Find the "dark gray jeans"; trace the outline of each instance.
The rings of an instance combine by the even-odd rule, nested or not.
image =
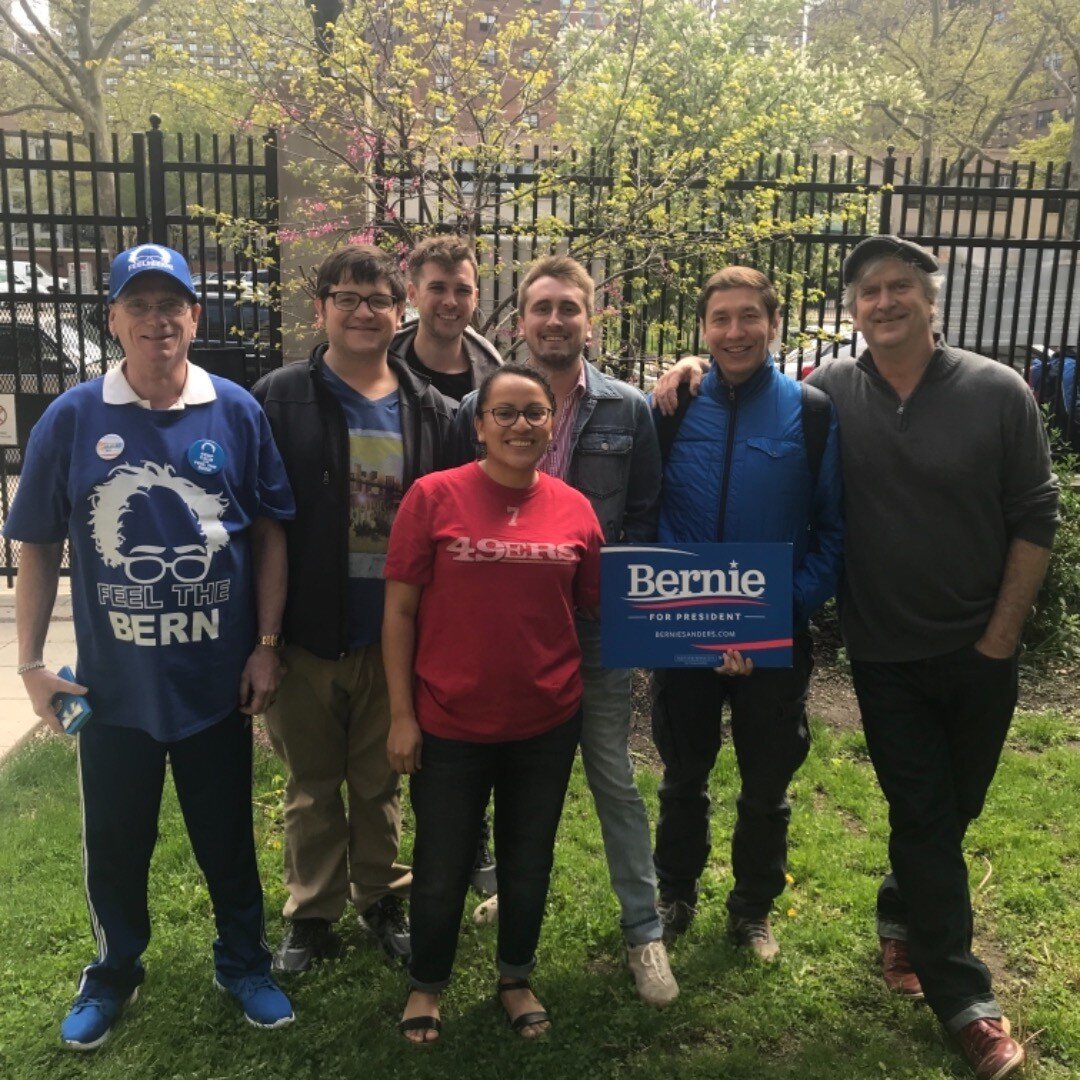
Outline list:
[[[721,709],[726,700],[731,707],[733,742],[741,780],[732,845],[732,865],[735,882],[726,904],[734,917],[759,918],[766,916],[785,885],[788,829],[790,810],[786,792],[792,778],[808,754],[810,742],[805,706],[813,659],[809,635],[796,636],[792,669],[757,669],[748,676],[719,676],[710,669],[666,669],[653,672],[653,737],[664,764],[654,858],[661,898],[696,903],[698,880],[711,852],[708,779],[721,745]]]
[[[993,660],[968,647],[945,655],[912,662],[852,661],[852,672],[871,759],[889,807],[891,876],[886,877],[878,896],[878,926],[885,936],[906,937],[910,959],[932,1010],[954,1032],[974,1019],[1000,1017],[987,967],[972,954],[972,912],[962,843],[968,824],[981,813],[1017,702],[1018,659]]]

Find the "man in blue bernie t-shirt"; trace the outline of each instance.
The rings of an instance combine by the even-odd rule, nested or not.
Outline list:
[[[87,897],[98,955],[83,971],[75,1003],[60,1028],[69,1047],[88,1051],[100,1046],[144,979],[141,957],[151,936],[146,886],[168,760],[194,852],[207,881],[216,919],[215,985],[235,998],[253,1026],[275,1029],[294,1020],[290,1002],[271,978],[251,813],[252,717],[272,701],[281,673],[278,648],[285,588],[284,520],[295,514],[292,494],[265,417],[250,394],[188,362],[200,310],[183,255],[150,243],[118,254],[111,268],[109,327],[124,349],[124,363],[98,378],[70,389],[52,403],[30,435],[18,491],[3,533],[22,544],[15,602],[20,672],[36,713],[60,731],[50,703],[58,691],[87,694],[94,714],[77,735]],[[42,659],[65,539],[70,544],[78,683],[69,682],[48,669]]]

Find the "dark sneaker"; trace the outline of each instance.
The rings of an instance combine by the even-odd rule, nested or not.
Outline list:
[[[230,994],[240,1005],[248,1022],[253,1026],[264,1029],[275,1029],[292,1023],[295,1018],[290,1001],[274,980],[268,975],[254,975],[233,979],[227,978],[218,973],[215,977],[215,984],[218,990]]]
[[[391,960],[407,964],[411,956],[410,927],[404,904],[400,898],[391,894],[387,894],[363,911],[360,917],[363,925],[374,934],[384,952]]]
[[[728,930],[729,937],[739,948],[746,948],[758,959],[767,962],[774,961],[779,952],[779,946],[771,931],[768,917],[756,918],[742,918],[729,915]]]
[[[660,898],[657,904],[657,910],[662,926],[662,939],[666,947],[671,947],[679,936],[685,933],[690,927],[696,915],[696,907],[692,904],[682,900],[667,900]]]
[[[1011,1038],[1009,1022],[1004,1017],[1000,1019],[977,1019],[958,1031],[955,1037],[963,1054],[978,1080],[1001,1080],[1021,1067],[1025,1060],[1025,1052],[1022,1046]]]
[[[328,920],[316,918],[290,920],[285,935],[273,956],[272,968],[275,973],[298,974],[308,971],[316,960],[333,958],[339,955],[342,943],[340,938],[332,929]]]
[[[138,991],[137,987],[127,997],[115,997],[79,994],[61,1025],[61,1037],[64,1044],[76,1050],[89,1051],[100,1047],[106,1040],[125,1007],[137,999]]]
[[[910,963],[907,950],[907,942],[902,939],[879,937],[882,953],[882,974],[887,988],[890,992],[914,1001],[924,1000],[924,994],[919,980]]]
[[[482,821],[481,830],[477,853],[473,868],[471,872],[470,883],[474,891],[484,898],[493,896],[497,893],[496,864],[490,850],[490,825],[489,816],[485,814]]]

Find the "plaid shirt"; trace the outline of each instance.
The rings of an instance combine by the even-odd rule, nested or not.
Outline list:
[[[577,381],[564,401],[561,410],[556,413],[553,431],[551,440],[537,466],[539,470],[562,480],[566,478],[571,458],[571,440],[574,424],[580,403],[586,391],[585,360],[579,364],[579,375]]]

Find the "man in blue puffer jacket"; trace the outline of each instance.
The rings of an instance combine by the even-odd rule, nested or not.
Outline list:
[[[808,619],[836,592],[842,568],[842,520],[839,448],[835,411],[826,398],[779,373],[767,350],[780,325],[777,292],[764,274],[748,267],[728,267],[711,276],[699,297],[697,312],[713,365],[678,426],[665,466],[658,537],[660,542],[785,542],[794,545],[794,663],[790,669],[757,669],[737,652],[728,653],[718,669],[666,669],[653,673],[653,734],[664,765],[654,857],[660,893],[659,907],[669,942],[689,927],[696,910],[698,882],[710,852],[708,779],[721,744],[721,709],[726,699],[732,712],[732,735],[742,783],[732,844],[733,888],[727,900],[732,940],[766,961],[779,952],[767,919],[773,903],[785,886],[789,782],[809,751],[809,735],[805,704],[813,664]]]

